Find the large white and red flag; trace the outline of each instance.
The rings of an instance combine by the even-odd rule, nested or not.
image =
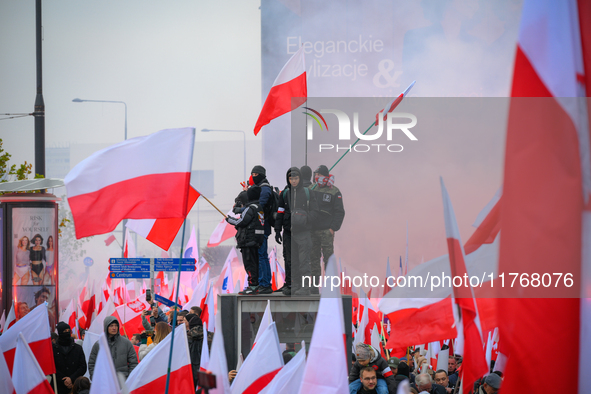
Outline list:
[[[191,128],[163,130],[147,136],[130,139],[95,153],[77,165],[69,172],[64,181],[67,191],[68,202],[73,215],[77,238],[110,232],[124,219],[144,219],[183,218],[186,214],[195,129]]]
[[[144,310],[150,310],[150,305],[146,300],[145,293],[134,300],[116,307],[113,316],[117,318],[120,324],[120,333],[131,339],[134,334],[144,331],[142,323],[142,314]]]
[[[461,314],[461,320],[456,324],[462,324],[464,339],[462,379],[467,384],[463,385],[463,393],[468,394],[472,389],[471,384],[489,371],[486,361],[483,342],[481,326],[478,311],[471,284],[467,286],[453,287],[454,301]],[[467,277],[467,272],[459,230],[452,204],[442,178],[440,178],[443,203],[446,235],[448,247],[450,265],[452,277]]]
[[[258,393],[264,389],[281,369],[283,366],[283,358],[275,323],[273,322],[265,328],[256,345],[247,356],[239,370],[231,386],[232,394],[252,393],[253,394]]]
[[[275,375],[274,379],[259,393],[264,394],[280,393],[283,394],[298,394],[302,379],[304,374],[306,362],[306,353],[305,342],[303,340],[301,350]]]
[[[503,232],[500,249],[499,273],[526,273],[529,280],[533,274],[553,278],[552,286],[519,286],[519,292],[505,288],[505,297],[498,300],[498,308],[503,314],[503,319],[499,319],[499,328],[504,348],[509,351],[502,391],[517,392],[525,383],[532,392],[544,390],[539,376],[549,349],[561,347],[571,350],[570,359],[576,363],[570,369],[578,375],[562,385],[563,390],[574,393],[588,392],[588,372],[591,367],[591,231],[591,179],[589,117],[588,99],[591,95],[591,2],[579,0],[551,1],[524,0],[514,68],[506,143],[503,194],[501,206],[501,227]],[[552,311],[554,321],[569,321],[567,326],[549,325],[540,330],[531,326],[531,322],[547,320],[548,311]],[[570,283],[566,274],[573,275]]]
[[[199,192],[190,186],[189,189],[188,202],[185,216],[177,218],[145,219],[131,219],[127,221],[126,226],[127,227],[162,249],[167,251],[178,233],[184,221],[186,216],[190,211],[200,196]],[[195,250],[191,250],[196,253],[196,243]],[[190,244],[186,250],[188,251]],[[169,191],[172,193],[176,191]]]
[[[44,375],[49,375],[55,373],[55,366],[53,356],[53,350],[51,340],[51,333],[47,308],[47,304],[45,303],[38,306],[18,321],[10,328],[0,336],[0,346],[3,350],[5,359],[9,369],[12,370],[15,357],[18,335],[22,333],[33,353],[37,359],[43,371]]]
[[[257,135],[262,127],[270,123],[270,121],[302,105],[307,99],[307,82],[306,78],[304,49],[303,45],[288,61],[284,66],[275,80],[269,92],[255,126],[253,134]]]
[[[167,376],[168,360],[170,355],[172,335],[171,333],[155,347],[130,374],[126,381],[127,386],[130,394],[139,394],[162,393],[165,391]],[[174,339],[168,393],[173,394],[179,394],[193,392],[194,390],[192,370],[185,327],[181,326],[176,328],[174,332]],[[207,342],[206,336],[203,342]]]
[[[215,317],[216,321],[216,325],[218,330],[218,335],[214,335],[213,342],[212,341],[211,351],[208,369],[212,374],[216,376],[216,388],[208,390],[210,394],[230,394],[231,390],[228,377],[228,372],[226,355],[224,343],[223,335],[219,335],[222,331],[222,323],[220,313]],[[210,331],[214,331],[211,328]]]
[[[347,355],[350,349],[346,349],[346,336],[344,326],[343,306],[340,292],[340,288],[333,288],[329,286],[323,289],[321,296],[316,320],[309,350],[306,366],[299,393],[304,394],[310,393],[339,394],[349,393]],[[326,276],[333,277],[337,275],[336,260],[333,254],[329,259],[326,270]],[[331,363],[326,363],[326,357],[330,353]]]
[[[217,246],[226,240],[234,237],[237,231],[235,227],[231,225],[223,218],[218,224],[211,235],[207,243],[207,247],[215,247]],[[237,216],[231,211],[226,214],[233,217]]]
[[[0,347],[0,394],[13,394],[15,393],[11,375],[5,360],[2,349]]]
[[[109,346],[104,331],[98,339],[99,347],[94,369],[92,382],[90,390],[90,394],[101,394],[105,393],[116,394],[120,394],[124,391],[121,387],[119,381],[114,365]]]
[[[54,394],[53,390],[45,377],[45,373],[41,368],[36,358],[28,344],[23,334],[19,332],[17,336],[17,341],[12,376],[12,380],[16,394]]]
[[[12,301],[10,310],[5,320],[2,325],[2,333],[6,332],[10,327],[16,323],[16,319],[14,301]]]

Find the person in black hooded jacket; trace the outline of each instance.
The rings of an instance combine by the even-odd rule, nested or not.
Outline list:
[[[288,170],[286,175],[287,187],[280,193],[278,211],[275,224],[276,240],[279,244],[283,239],[283,251],[286,273],[286,278],[283,295],[291,295],[293,290],[294,295],[310,295],[310,287],[304,288],[303,277],[311,275],[310,260],[310,251],[312,246],[311,227],[318,214],[318,207],[315,194],[303,186],[300,169],[293,167]],[[283,238],[280,236],[283,229]]]
[[[87,366],[84,353],[82,347],[74,342],[74,340],[71,336],[71,328],[66,322],[59,322],[57,326],[58,334],[58,339],[53,346],[54,361],[56,369],[57,394],[66,394],[70,393],[74,383],[78,377],[83,376],[87,370]]]
[[[255,295],[259,293],[259,249],[265,239],[264,232],[264,215],[262,207],[259,203],[259,199],[261,192],[261,188],[257,186],[252,186],[245,192],[240,193],[237,199],[237,205],[241,202],[244,208],[241,212],[241,216],[237,219],[227,215],[226,221],[237,228],[236,236],[237,246],[241,251],[243,259],[243,264],[248,275],[249,287],[238,294],[245,295]]]

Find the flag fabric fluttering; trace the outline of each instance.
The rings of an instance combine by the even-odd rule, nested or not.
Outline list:
[[[15,393],[13,384],[11,374],[5,361],[2,349],[0,347],[0,394],[11,394]]]
[[[463,364],[462,379],[467,383],[473,382],[480,378],[489,371],[483,348],[483,341],[477,306],[471,286],[467,288],[453,286],[454,301],[461,313],[461,320],[457,324],[462,324],[464,339]],[[443,180],[440,178],[444,210],[445,228],[447,240],[452,277],[466,277],[467,273],[459,230],[453,208]],[[462,393],[467,394],[472,390],[471,384],[465,384]]]
[[[280,393],[283,394],[298,394],[300,385],[304,374],[306,362],[306,354],[305,342],[303,340],[301,350],[275,375],[274,379],[259,393],[264,394]]]
[[[270,300],[267,300],[267,304],[265,309],[257,331],[253,345],[253,349],[262,334],[266,329],[269,325],[270,326],[273,321],[270,308]]]
[[[231,386],[232,394],[253,393],[258,393],[266,387],[280,370],[283,366],[283,358],[275,323],[274,322],[265,328],[256,345],[247,356],[239,370]]]
[[[304,394],[310,393],[339,394],[349,394],[348,377],[347,354],[351,350],[346,348],[346,336],[345,332],[342,301],[339,288],[324,287],[322,292],[316,320],[310,346],[304,374],[299,393]],[[326,275],[330,277],[337,275],[336,260],[333,254],[329,259],[326,270]],[[330,355],[331,362],[327,363],[326,355]]]
[[[207,243],[207,247],[215,247],[228,239],[235,237],[237,231],[235,227],[231,225],[223,218],[218,224],[212,233]],[[234,217],[235,215],[231,210],[226,214]]]
[[[126,226],[127,227],[162,249],[168,251],[171,245],[178,233],[184,221],[186,216],[190,211],[200,196],[199,192],[190,185],[189,190],[187,209],[184,216],[177,218],[145,219],[131,219],[127,221]],[[197,255],[196,241],[192,251]],[[193,246],[188,243],[186,250]],[[193,231],[190,236],[194,237]]]
[[[6,332],[16,321],[15,308],[14,301],[12,301],[10,310],[5,320],[2,325],[2,333]]]
[[[16,394],[53,394],[54,392],[45,376],[44,372],[41,368],[35,355],[34,355],[23,334],[19,332],[17,336],[17,340],[12,377],[12,380]]]
[[[39,362],[45,376],[55,373],[55,368],[51,338],[51,333],[48,314],[47,304],[45,303],[38,306],[18,321],[10,328],[0,336],[0,346],[3,350],[8,368],[12,371],[19,334],[23,335],[33,353]]]
[[[208,390],[210,394],[230,394],[231,392],[228,376],[227,362],[225,349],[223,335],[214,335],[213,342],[212,341],[211,351],[208,369],[212,374],[216,376],[216,388]],[[220,334],[222,331],[221,314],[217,314],[215,318],[218,331]]]
[[[305,66],[305,59],[304,48],[302,45],[288,61],[284,66],[275,80],[268,94],[254,129],[254,134],[257,135],[262,127],[270,123],[270,121],[302,105],[307,99],[307,84]]]
[[[195,132],[194,128],[164,130],[146,136],[130,139],[95,153],[74,167],[64,179],[68,202],[73,215],[77,239],[113,231],[122,219],[144,219],[183,218],[186,213]]]
[[[209,363],[210,358],[209,353],[209,347],[207,337],[208,330],[207,329],[207,322],[203,322],[203,327],[204,339],[202,345],[202,350],[200,358],[200,371],[204,371],[207,370]]]
[[[162,393],[165,391],[167,376],[167,371],[168,363],[162,360],[168,360],[170,354],[172,334],[169,334],[152,350],[147,355],[130,374],[126,381],[130,394],[139,394]],[[178,394],[194,392],[192,368],[185,327],[180,326],[175,329],[174,346],[170,374],[169,394]],[[203,342],[207,343],[206,335]]]
[[[497,307],[503,314],[503,319],[499,319],[499,332],[508,355],[502,391],[515,393],[526,382],[529,392],[547,390],[539,378],[549,348],[570,349],[570,370],[579,375],[561,386],[565,392],[588,392],[588,372],[591,367],[591,304],[589,291],[591,283],[591,180],[589,114],[588,99],[591,95],[591,4],[578,0],[550,1],[524,0],[515,59],[507,129],[501,219],[502,237],[500,247],[499,272],[537,273],[542,277],[558,273],[570,273],[575,279],[572,286],[504,288],[504,297],[498,299]],[[542,330],[533,330],[530,322],[547,320],[548,311],[552,311],[552,321],[568,321],[568,326],[549,325]]]

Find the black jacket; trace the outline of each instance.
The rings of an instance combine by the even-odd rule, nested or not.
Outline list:
[[[58,343],[53,344],[53,351],[56,370],[56,377],[58,394],[67,394],[71,391],[64,384],[63,379],[69,377],[72,383],[79,377],[84,375],[87,370],[87,366],[84,353],[82,347],[74,343],[74,339],[71,339],[71,343],[65,346]]]
[[[314,193],[318,202],[318,206],[320,213],[318,220],[316,220],[313,226],[313,230],[322,230],[331,229],[336,232],[340,229],[345,216],[345,212],[341,193],[337,187],[321,186],[314,184],[309,188],[314,191]]]
[[[241,248],[246,247],[260,247],[264,239],[264,213],[258,201],[251,201],[241,213],[241,217],[237,219],[230,217],[226,219],[228,223],[235,226],[237,230],[236,237],[237,243],[237,247]]]
[[[313,224],[318,218],[318,205],[315,193],[310,190],[306,191],[301,181],[295,189],[289,184],[289,176],[292,169],[289,169],[286,175],[287,185],[284,190],[279,194],[279,206],[275,223],[275,231],[280,233],[282,229],[287,232],[292,232],[292,226],[291,220],[294,210],[299,209],[306,210],[308,219],[306,227],[300,230],[307,230],[311,229]]]

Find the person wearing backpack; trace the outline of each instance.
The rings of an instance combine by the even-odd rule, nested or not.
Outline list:
[[[259,203],[264,213],[264,240],[258,251],[259,265],[259,277],[258,279],[259,285],[258,294],[272,294],[273,292],[271,285],[271,273],[268,253],[267,238],[271,233],[273,218],[273,213],[276,212],[278,198],[272,187],[269,183],[266,177],[266,169],[260,165],[255,165],[251,171],[251,180],[249,180],[249,184],[260,187],[261,191],[259,201]]]
[[[279,204],[275,224],[276,240],[279,244],[283,240],[283,254],[285,263],[286,279],[282,294],[287,295],[310,295],[310,288],[303,288],[302,277],[311,275],[310,258],[310,250],[312,246],[311,227],[318,214],[318,206],[313,193],[302,185],[300,169],[293,167],[288,170],[286,175],[287,185],[279,196]],[[283,238],[280,233],[283,229]]]
[[[237,246],[241,250],[244,268],[248,275],[249,286],[243,291],[238,293],[242,295],[253,295],[260,294],[259,289],[259,249],[264,239],[264,214],[259,202],[261,192],[261,188],[257,186],[252,186],[245,192],[240,193],[237,199],[243,204],[244,208],[240,213],[242,215],[238,218],[227,216],[226,221],[237,228],[236,236]]]

